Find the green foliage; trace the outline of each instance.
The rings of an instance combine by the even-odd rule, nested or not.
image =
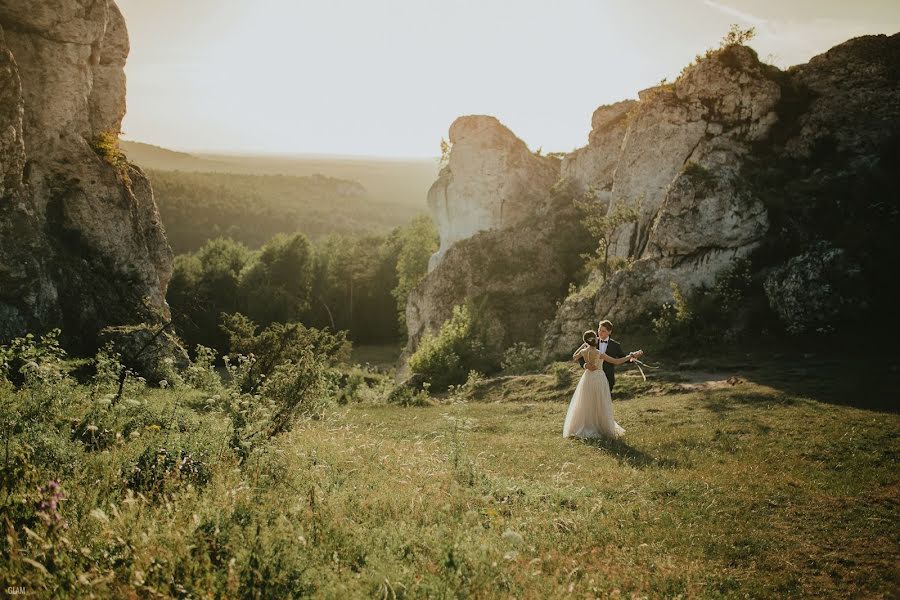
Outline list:
[[[111,130],[102,132],[93,137],[89,142],[90,147],[102,158],[112,166],[113,166],[127,184],[131,183],[128,173],[128,161],[126,156],[121,150],[119,146],[119,138],[120,132]]]
[[[172,492],[174,488],[180,485],[188,484],[198,488],[205,486],[211,478],[209,467],[202,461],[195,458],[189,453],[182,449],[178,456],[172,454],[166,447],[154,448],[148,447],[136,460],[127,481],[127,487],[132,490],[152,496],[158,496]]]
[[[409,359],[409,366],[412,372],[422,374],[435,390],[444,390],[450,385],[464,382],[470,370],[487,371],[492,367],[487,345],[482,338],[483,330],[478,326],[476,317],[469,306],[454,306],[451,318],[444,323],[436,334],[425,336],[417,350]]]
[[[171,307],[176,330],[192,346],[200,344],[223,352],[228,350],[227,339],[218,327],[220,314],[237,312],[243,308],[241,297],[241,275],[251,262],[253,255],[247,247],[230,239],[220,238],[208,241],[196,254],[176,256],[174,267],[174,272],[168,288],[167,299]]]
[[[715,174],[706,168],[693,161],[689,161],[684,170],[684,174],[691,182],[699,194],[706,194],[714,190],[717,182]]]
[[[724,36],[720,42],[720,48],[727,48],[733,46],[745,45],[756,36],[756,27],[751,27],[747,29],[742,29],[740,25],[736,24],[732,24],[728,33]]]
[[[420,217],[407,226],[399,230],[400,250],[396,261],[397,284],[390,294],[396,299],[398,314],[399,328],[403,333],[406,329],[406,307],[409,293],[427,273],[429,259],[432,254],[437,251],[439,239],[435,224],[427,217]]]
[[[538,371],[541,367],[541,354],[538,348],[531,347],[524,343],[520,342],[514,344],[505,350],[502,356],[501,367],[504,373],[510,375],[518,375]]]
[[[230,345],[237,354],[224,357],[229,376],[229,385],[224,393],[224,406],[232,424],[232,446],[242,459],[275,436],[289,430],[298,418],[317,415],[328,402],[328,366],[349,358],[350,346],[343,331],[335,334],[306,327],[298,323],[274,323],[257,333],[257,325],[241,314],[223,315],[223,329],[229,337]]]
[[[355,340],[370,343],[396,342],[399,331],[405,330],[405,306],[409,292],[425,274],[429,257],[437,246],[437,234],[429,218],[421,218],[386,235],[355,238],[329,237],[313,247],[302,235],[276,236],[256,253],[236,241],[221,238],[209,241],[196,254],[176,256],[174,274],[169,287],[168,297],[177,331],[191,345],[203,345],[224,353],[229,351],[227,340],[219,328],[220,313],[242,312],[262,325],[277,322],[301,322],[311,327],[350,331]]]
[[[22,337],[13,339],[9,345],[0,346],[0,378],[17,385],[32,386],[44,384],[57,384],[65,381],[67,377],[66,354],[59,344],[60,330],[55,328],[38,339],[31,332]]]
[[[553,363],[550,368],[550,372],[554,379],[556,387],[561,388],[566,388],[572,385],[573,377],[570,364],[565,363]]]
[[[207,173],[187,172],[147,170],[170,245],[177,254],[195,252],[211,239],[225,237],[233,239],[251,248],[259,248],[277,234],[293,235],[300,232],[312,240],[319,241],[331,235],[339,235],[346,238],[382,235],[422,214],[425,208],[422,202],[417,205],[396,201],[391,195],[375,196],[357,187],[350,181],[321,176],[247,175],[228,173]]]
[[[194,353],[194,358],[185,370],[183,376],[185,382],[193,388],[212,393],[221,392],[222,386],[220,378],[215,369],[215,365],[217,353],[214,349],[208,348],[198,344]]]
[[[405,407],[420,406],[427,406],[431,404],[431,400],[426,390],[415,390],[410,387],[402,385],[398,385],[391,390],[386,399],[386,403]]]
[[[693,291],[689,297],[685,296],[676,284],[672,283],[673,301],[664,304],[653,321],[653,328],[663,343],[668,343],[677,338],[682,343],[686,340],[694,340],[699,342],[734,341],[740,334],[746,320],[742,313],[748,308],[748,299],[754,294],[761,295],[761,289],[753,280],[751,261],[742,258],[734,260],[729,267],[719,273],[711,287],[702,287]]]
[[[673,298],[672,302],[664,303],[660,309],[659,315],[652,320],[654,331],[660,336],[663,341],[668,341],[677,337],[682,338],[695,335],[697,333],[691,328],[695,325],[694,316],[687,302],[678,285],[672,281],[671,286]]]
[[[297,320],[308,309],[312,280],[313,258],[311,245],[303,233],[291,236],[279,235],[270,240],[251,263],[246,272],[241,274],[240,287],[240,295],[243,300],[244,309],[249,316],[264,326],[274,322],[287,322]]]
[[[543,374],[487,380],[470,373],[466,386],[478,387],[481,402],[435,402],[411,390],[402,403],[427,404],[413,411],[398,405],[369,406],[350,403],[258,444],[245,456],[231,445],[232,422],[222,401],[194,411],[205,390],[140,388],[116,406],[63,376],[0,387],[0,501],[5,535],[0,536],[0,589],[22,586],[38,597],[394,597],[491,597],[499,595],[556,598],[571,593],[589,596],[799,596],[813,579],[823,597],[889,597],[894,586],[882,577],[896,561],[889,527],[896,507],[887,500],[896,482],[897,415],[840,405],[860,397],[891,399],[892,384],[871,361],[848,367],[862,376],[849,381],[828,361],[804,361],[804,370],[762,357],[738,384],[671,392],[680,373],[664,368],[651,384],[623,381],[635,401],[617,403],[616,418],[630,429],[625,441],[571,442],[557,434],[568,393]],[[668,567],[622,579],[635,563],[635,554]],[[261,393],[244,407],[250,422],[273,406]],[[346,381],[362,396],[375,383],[369,373],[359,371]],[[52,342],[29,351],[49,368],[55,361]],[[784,559],[773,569],[760,569],[775,549]],[[582,561],[591,577],[571,575],[572,560]],[[840,556],[830,555],[836,536],[842,539]],[[798,529],[798,512],[815,526]],[[35,338],[17,346],[41,346]],[[760,516],[772,526],[758,528]]]
[[[618,267],[621,265],[612,265],[609,256],[609,247],[612,241],[612,237],[621,226],[631,223],[635,223],[639,220],[641,211],[641,202],[634,203],[624,202],[618,203],[610,210],[607,204],[597,201],[593,194],[589,194],[584,198],[575,199],[575,206],[580,214],[582,222],[593,239],[596,248],[594,253],[582,256],[586,259],[585,269],[589,271],[600,270],[605,280],[609,275],[611,266]]]
[[[252,390],[258,389],[264,379],[270,376],[278,365],[299,361],[309,352],[321,358],[324,364],[334,364],[348,360],[352,344],[346,340],[346,332],[332,333],[328,331],[309,328],[299,323],[274,323],[257,332],[258,326],[247,317],[238,313],[230,315],[223,315],[223,329],[227,334],[233,352],[252,357],[257,361],[252,371],[248,373],[245,389]]]

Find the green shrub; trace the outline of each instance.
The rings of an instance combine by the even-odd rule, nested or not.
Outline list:
[[[402,385],[398,385],[387,395],[387,403],[402,406],[426,406],[431,404],[431,400],[426,390],[421,390],[417,391],[408,386]]]
[[[751,262],[747,259],[742,258],[735,260],[725,269],[718,274],[712,286],[696,288],[689,296],[685,296],[677,285],[672,282],[673,301],[661,306],[658,314],[652,321],[654,330],[662,342],[669,343],[674,339],[712,342],[717,341],[734,342],[740,333],[742,325],[741,313],[747,308],[748,300],[754,292]]]
[[[110,130],[99,133],[94,136],[89,142],[90,147],[95,151],[95,153],[116,169],[126,184],[130,185],[131,181],[128,172],[128,161],[126,156],[121,150],[119,144],[119,132]]]
[[[550,369],[550,373],[554,376],[555,384],[558,388],[566,388],[572,385],[573,377],[571,366],[567,363],[554,363]]]
[[[149,447],[136,460],[127,481],[127,488],[152,496],[157,496],[170,492],[179,484],[186,483],[198,488],[205,486],[211,478],[209,467],[203,462],[183,450],[177,455],[172,454],[166,447],[157,448]]]
[[[540,350],[532,347],[520,342],[513,345],[504,352],[504,357],[501,364],[504,373],[512,375],[516,375],[538,371],[541,366]]]
[[[258,333],[256,324],[250,319],[239,313],[228,315],[222,315],[223,324],[222,329],[228,335],[231,351],[252,358],[254,363],[241,377],[244,392],[258,390],[266,378],[270,376],[277,366],[289,362],[296,362],[311,353],[321,358],[324,364],[330,365],[347,361],[352,347],[345,331],[334,333],[307,327],[300,323],[273,323]]]
[[[487,348],[482,339],[471,310],[466,306],[455,306],[451,318],[443,324],[436,335],[426,335],[418,349],[409,359],[409,367],[415,373],[422,374],[435,390],[445,390],[448,386],[464,382],[470,370],[486,371],[485,365],[489,361]]]
[[[223,386],[220,378],[215,369],[215,363],[217,352],[213,349],[197,344],[194,359],[185,370],[183,375],[185,382],[193,388],[213,393],[221,392]]]

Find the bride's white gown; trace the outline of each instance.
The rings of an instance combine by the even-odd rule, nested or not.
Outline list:
[[[604,437],[613,439],[621,436],[626,431],[614,420],[610,390],[606,376],[601,367],[593,371],[586,369],[583,374],[570,401],[563,428],[563,437],[596,438]],[[599,352],[592,348],[585,355],[585,359],[593,364],[601,365]]]

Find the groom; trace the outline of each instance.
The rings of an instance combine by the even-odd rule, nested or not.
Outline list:
[[[599,323],[598,332],[598,350],[614,358],[623,358],[627,356],[619,343],[610,337],[613,329],[612,323],[608,320],[603,320]],[[608,362],[604,361],[602,367],[607,378],[611,392],[615,384],[615,366]],[[597,367],[588,366],[588,370],[595,370]],[[633,353],[637,358],[640,353]]]

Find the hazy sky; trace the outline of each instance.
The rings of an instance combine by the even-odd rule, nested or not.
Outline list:
[[[244,152],[349,154],[395,156],[435,156],[452,120],[464,114],[494,114],[533,149],[568,151],[586,144],[591,114],[597,106],[627,98],[667,77],[672,80],[696,54],[716,45],[732,23],[756,27],[759,35],[751,44],[763,58],[782,67],[802,62],[855,35],[900,31],[900,2],[894,0],[498,0],[117,0],[130,28],[131,52],[126,69],[128,80],[128,111],[123,127],[125,137],[177,149]]]

